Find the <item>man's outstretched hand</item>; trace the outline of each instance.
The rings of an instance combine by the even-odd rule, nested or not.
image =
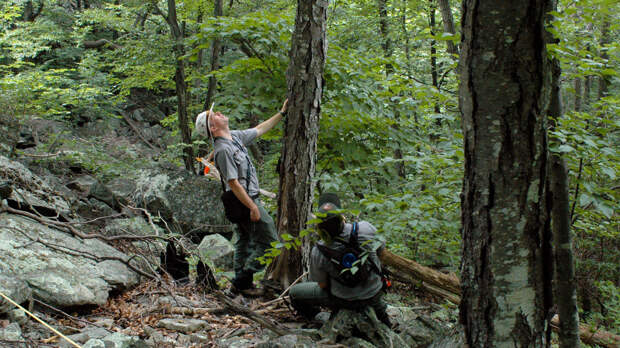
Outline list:
[[[288,99],[286,99],[283,104],[280,110],[280,113],[284,116],[286,116],[288,108]]]

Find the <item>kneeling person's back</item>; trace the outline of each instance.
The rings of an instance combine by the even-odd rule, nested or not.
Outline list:
[[[380,274],[381,265],[377,255],[386,244],[378,240],[375,234],[376,228],[365,220],[358,223],[347,223],[339,235],[333,237],[331,243],[320,241],[313,248],[311,253],[309,277],[311,281],[328,284],[330,295],[348,301],[366,300],[373,297],[382,290],[383,286],[382,278]],[[357,231],[357,242],[363,251],[359,262],[353,264],[354,269],[343,269],[341,260],[330,257],[321,251],[321,247],[342,252],[346,251],[348,242],[355,226]],[[367,277],[356,284],[352,284],[344,279],[347,272],[364,272],[368,272]],[[362,271],[362,267],[367,268]]]

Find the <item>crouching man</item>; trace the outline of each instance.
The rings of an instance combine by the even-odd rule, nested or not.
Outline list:
[[[387,305],[383,300],[383,282],[380,262],[377,255],[384,249],[385,243],[375,239],[376,228],[368,222],[364,221],[353,223],[346,223],[343,215],[339,212],[340,206],[340,200],[336,194],[326,193],[319,198],[319,215],[323,221],[317,225],[319,235],[321,239],[312,249],[310,259],[309,281],[291,287],[290,294],[292,306],[304,317],[311,319],[318,313],[321,306],[327,307],[334,311],[341,309],[362,310],[368,306],[373,308],[379,320],[390,327],[390,322],[386,310]]]

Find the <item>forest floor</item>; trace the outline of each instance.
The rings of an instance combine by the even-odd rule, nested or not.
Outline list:
[[[167,327],[160,325],[166,319],[181,321],[186,320],[204,321],[209,327],[200,335],[193,335],[192,339],[198,341],[185,346],[192,347],[220,347],[222,340],[234,337],[255,341],[264,337],[266,328],[248,316],[236,314],[206,287],[192,283],[179,284],[164,276],[157,280],[147,280],[136,287],[110,297],[106,304],[93,309],[77,309],[69,313],[52,308],[39,308],[47,314],[45,320],[57,327],[66,335],[76,334],[89,328],[96,327],[140,338],[159,337],[161,347],[173,347],[186,336],[183,328]],[[287,296],[281,296],[275,299],[253,298],[238,296],[230,298],[237,304],[277,325],[287,329],[318,329],[324,323],[318,320],[309,321],[298,315],[291,308]],[[416,311],[428,308],[429,313],[438,307],[431,298],[422,299],[414,297],[414,293],[421,294],[408,284],[395,282],[390,291],[390,297],[398,299],[398,306],[416,307]],[[57,346],[64,342],[61,337],[54,335],[40,342],[41,346]],[[42,326],[35,329],[42,332]]]

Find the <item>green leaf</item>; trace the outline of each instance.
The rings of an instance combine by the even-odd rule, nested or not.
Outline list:
[[[281,236],[284,241],[291,241],[294,237],[291,235],[287,233],[283,234]]]
[[[562,145],[558,147],[558,151],[561,153],[567,153],[574,152],[575,150],[572,146],[565,144]]]

